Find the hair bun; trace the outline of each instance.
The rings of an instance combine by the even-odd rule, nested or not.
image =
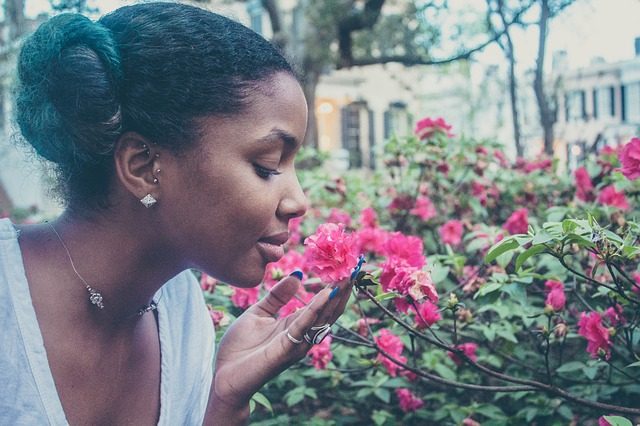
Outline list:
[[[76,164],[96,162],[98,157],[110,153],[121,128],[118,88],[122,73],[118,49],[109,29],[79,14],[61,14],[45,22],[26,41],[20,53],[18,64],[17,121],[23,135],[41,156],[66,168],[73,168]]]

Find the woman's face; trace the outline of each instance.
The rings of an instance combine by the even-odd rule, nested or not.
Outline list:
[[[169,194],[163,193],[163,209],[170,201],[172,206],[167,206],[167,223],[178,224],[170,236],[185,255],[186,266],[199,269],[226,282],[240,286],[253,286],[262,280],[266,263],[278,260],[283,254],[282,246],[288,238],[288,220],[305,214],[306,200],[295,173],[294,158],[305,134],[307,121],[307,107],[304,95],[298,82],[288,74],[278,73],[255,90],[245,111],[239,115],[228,117],[211,117],[202,120],[200,144],[171,170],[171,178],[162,172],[162,179],[177,179],[168,185]]]

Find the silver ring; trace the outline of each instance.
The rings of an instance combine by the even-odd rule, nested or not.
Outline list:
[[[300,344],[304,342],[302,341],[304,340],[300,339],[299,340],[293,337],[287,329],[286,336],[291,342],[295,344]]]
[[[312,326],[309,330],[315,332],[312,338],[307,331],[303,337],[306,342],[313,345],[321,343],[327,335],[329,335],[331,331],[331,324],[327,323],[320,326]]]

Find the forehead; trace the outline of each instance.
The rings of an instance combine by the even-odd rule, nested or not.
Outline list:
[[[210,116],[199,120],[201,131],[201,142],[207,145],[213,144],[212,148],[221,148],[226,144],[232,145],[276,138],[281,140],[286,144],[300,144],[306,131],[307,117],[307,104],[301,87],[297,80],[287,73],[279,73],[266,80],[258,83],[252,88],[247,98],[247,107],[241,112],[231,116]]]

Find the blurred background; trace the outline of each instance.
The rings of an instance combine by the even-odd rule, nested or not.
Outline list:
[[[386,140],[396,135],[411,134],[415,121],[426,116],[446,118],[456,134],[500,141],[509,157],[534,159],[542,155],[557,157],[559,170],[572,170],[579,166],[587,154],[608,146],[618,146],[637,134],[640,123],[640,0],[333,0],[320,1],[302,0],[201,0],[192,3],[240,21],[279,45],[298,67],[310,107],[310,124],[305,144],[329,155],[328,166],[337,173],[348,168],[372,169],[382,166],[378,159]],[[60,207],[50,195],[46,168],[21,144],[12,117],[12,89],[15,79],[15,62],[22,40],[50,15],[73,10],[96,18],[131,1],[47,0],[4,0],[0,16],[0,217],[50,213]]]

